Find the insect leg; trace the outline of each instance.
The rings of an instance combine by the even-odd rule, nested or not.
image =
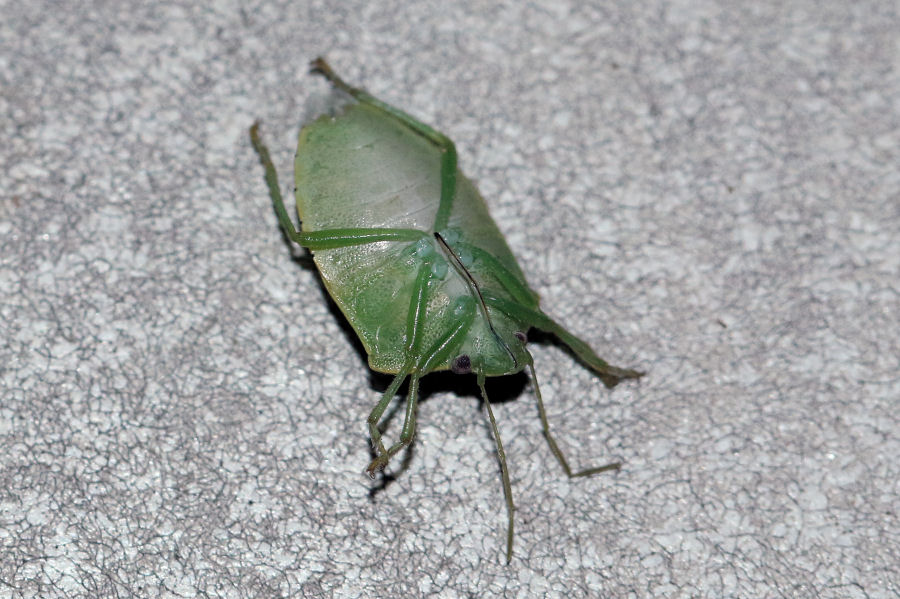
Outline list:
[[[282,197],[276,169],[272,161],[267,147],[261,138],[259,131],[260,121],[255,121],[249,130],[252,144],[265,170],[265,178],[280,225],[291,240],[295,240],[299,233],[295,228],[285,208]]]
[[[387,407],[392,401],[403,382],[410,373],[412,367],[410,366],[397,374],[388,388],[384,393],[378,403],[372,410],[367,418],[367,422],[371,439],[379,457],[387,453],[382,439],[382,435],[378,427],[378,423]],[[374,462],[366,469],[370,476],[374,477],[374,472],[377,468],[373,467]],[[387,460],[383,463],[386,464]]]
[[[407,317],[406,328],[406,339],[407,341],[406,350],[409,355],[416,355],[418,348],[418,343],[421,338],[421,325],[424,319],[427,303],[427,299],[428,284],[432,276],[431,267],[431,262],[423,262],[419,267]]]
[[[367,466],[366,471],[373,478],[376,471],[384,468],[393,456],[401,450],[411,444],[415,433],[419,381],[422,376],[418,373],[411,373],[409,387],[405,409],[404,421],[400,436],[398,441],[385,451],[383,444],[381,447],[381,453]]]
[[[644,372],[612,366],[598,356],[589,345],[571,333],[540,310],[531,309],[518,303],[497,297],[491,294],[485,293],[484,298],[486,303],[513,318],[556,336],[575,353],[579,360],[584,364],[596,372],[607,387],[614,387],[621,379],[638,378],[643,376]]]
[[[440,365],[447,362],[458,349],[472,325],[475,315],[475,304],[468,296],[458,299],[454,312],[456,327],[440,339],[418,358],[418,362],[410,374],[410,382],[403,427],[400,438],[395,444],[376,457],[366,469],[370,475],[387,464],[391,457],[411,443],[415,432],[419,382],[420,378]],[[384,410],[383,406],[376,416],[380,417]]]
[[[500,464],[505,498],[507,507],[508,517],[507,552],[506,551],[507,563],[511,561],[513,544],[514,526],[514,511],[515,509],[512,497],[512,491],[506,458],[496,421],[484,385],[485,378],[483,372],[477,372],[477,381],[486,407],[496,444],[498,457]]]
[[[601,472],[611,470],[617,470],[621,467],[621,463],[617,462],[573,472],[551,433],[542,398],[532,358],[529,353],[529,366],[537,400],[538,409],[544,435],[552,452],[559,462],[567,476],[571,478],[589,476]]]
[[[312,250],[332,249],[385,241],[416,241],[428,236],[426,232],[413,229],[367,228],[347,228],[343,229],[329,229],[314,231],[288,233],[289,238],[299,244]]]
[[[421,334],[420,325],[423,319],[427,298],[428,284],[431,273],[431,264],[423,261],[419,267],[407,317],[407,366],[397,376],[367,419],[370,435],[376,448],[377,456],[369,465],[366,470],[373,477],[376,470],[384,467],[392,456],[402,447],[403,435],[409,431],[411,440],[411,433],[415,426],[415,408],[419,374],[414,374],[410,381],[405,419],[400,443],[395,444],[390,450],[386,450],[378,426],[378,422],[404,379],[414,370],[413,364],[421,358],[415,354]],[[412,409],[412,420],[410,425],[410,409]]]
[[[447,136],[416,119],[410,115],[374,97],[364,90],[350,86],[334,73],[329,64],[323,58],[318,58],[311,62],[311,71],[321,74],[329,80],[334,86],[350,95],[358,101],[374,107],[395,118],[438,147],[442,154],[441,161],[441,191],[440,202],[434,226],[435,231],[444,229],[448,222],[455,193],[457,166],[457,153],[454,144]]]
[[[474,245],[458,241],[455,246],[462,250],[468,250],[475,261],[480,262],[484,270],[496,278],[511,296],[518,302],[524,305],[537,306],[540,298],[523,282],[521,274],[517,275],[513,273],[508,269],[496,258],[488,252]]]
[[[331,249],[384,241],[415,241],[428,235],[424,232],[411,229],[365,228],[330,229],[311,232],[302,232],[297,230],[289,216],[284,204],[276,171],[268,150],[259,133],[259,121],[252,125],[250,131],[251,141],[265,169],[265,178],[277,217],[284,232],[290,240],[310,249]]]

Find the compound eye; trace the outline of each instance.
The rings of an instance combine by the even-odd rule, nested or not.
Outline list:
[[[521,331],[516,331],[514,334],[515,337],[521,341],[523,345],[527,343],[527,334]]]
[[[466,374],[471,373],[471,360],[469,356],[465,354],[462,354],[453,359],[450,370],[456,374]]]

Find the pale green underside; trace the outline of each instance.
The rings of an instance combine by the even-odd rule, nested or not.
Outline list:
[[[376,227],[417,229],[431,233],[441,193],[439,148],[403,124],[364,104],[353,104],[337,117],[323,116],[301,130],[295,164],[296,199],[303,231]],[[412,242],[381,242],[351,247],[314,251],[314,257],[326,287],[363,342],[374,370],[397,374],[408,357],[406,346],[406,323],[420,259],[410,253]],[[473,184],[458,171],[456,193],[448,227],[460,232],[460,241],[484,249],[527,287],[522,272]],[[457,296],[473,294],[461,275],[452,268],[433,292],[427,310],[422,348],[428,348],[456,325],[450,310]],[[460,353],[487,357],[504,350],[498,345],[480,311]],[[513,299],[483,263],[476,260],[468,269],[482,289],[504,298]],[[495,310],[490,313],[494,328],[509,335],[518,330],[527,331],[528,323],[514,322]],[[536,293],[529,308],[538,308]],[[492,376],[505,372],[484,372]],[[448,362],[436,369],[447,369]]]

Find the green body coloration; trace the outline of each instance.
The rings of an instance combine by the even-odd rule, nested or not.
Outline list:
[[[400,374],[409,357],[407,332],[411,298],[416,295],[418,272],[425,267],[428,283],[419,348],[430,347],[459,320],[453,310],[474,311],[474,319],[453,354],[434,364],[432,370],[447,370],[456,354],[465,354],[477,360],[486,377],[518,372],[526,363],[520,343],[512,333],[527,330],[530,324],[493,310],[489,322],[459,265],[435,236],[434,225],[440,201],[440,150],[396,119],[367,104],[353,104],[339,118],[322,117],[302,130],[295,162],[296,198],[304,232],[346,227],[361,228],[394,227],[424,232],[419,241],[383,242],[313,252],[314,258],[327,288],[359,336],[368,353],[370,368],[385,373]],[[538,309],[537,296],[526,287],[524,277],[474,186],[457,171],[455,194],[448,224],[439,232],[481,288],[509,300],[524,301],[529,309]],[[501,283],[503,274],[515,285],[512,293]],[[490,262],[474,259],[475,253],[494,257]],[[505,342],[499,344],[489,324]],[[506,347],[518,355],[515,363]],[[465,306],[459,307],[456,300],[465,300]]]
[[[611,366],[597,356],[589,346],[546,316],[474,185],[458,171],[455,147],[445,136],[404,113],[343,82],[322,59],[315,60],[312,68],[357,100],[336,117],[323,116],[301,130],[295,163],[296,203],[303,228],[296,231],[282,202],[276,172],[254,123],[251,138],[266,170],[266,177],[281,226],[291,240],[311,250],[326,287],[362,341],[374,370],[397,375],[367,419],[377,454],[366,470],[371,476],[413,440],[419,379],[431,371],[448,370],[476,374],[497,444],[508,511],[507,561],[511,557],[513,533],[513,504],[504,451],[484,386],[484,377],[511,374],[529,367],[534,383],[543,430],[553,452],[569,476],[582,476],[620,467],[617,463],[573,473],[550,433],[530,353],[526,347],[526,332],[533,327],[556,335],[610,387],[623,378],[637,378],[643,373]],[[377,424],[406,377],[410,379],[403,429],[399,440],[387,449]]]

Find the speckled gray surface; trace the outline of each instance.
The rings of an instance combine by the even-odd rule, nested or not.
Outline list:
[[[173,3],[0,3],[0,506],[0,597],[898,597],[900,475],[897,404],[900,393],[900,20],[893,2],[663,3],[350,2],[216,3],[214,7]],[[562,475],[542,438],[530,389],[523,378],[496,382],[497,414],[508,452],[518,509],[515,557],[503,563],[504,507],[492,440],[472,385],[440,377],[420,407],[418,442],[405,468],[381,491],[361,473],[369,455],[364,419],[380,388],[304,260],[295,261],[279,234],[246,128],[258,117],[286,181],[298,127],[328,86],[305,72],[308,59],[324,53],[346,78],[438,126],[457,141],[464,170],[476,180],[546,308],[615,362],[647,369],[646,379],[608,391],[552,344],[534,348],[552,424],[571,461],[581,466],[617,457],[626,464],[620,473],[571,482]]]

